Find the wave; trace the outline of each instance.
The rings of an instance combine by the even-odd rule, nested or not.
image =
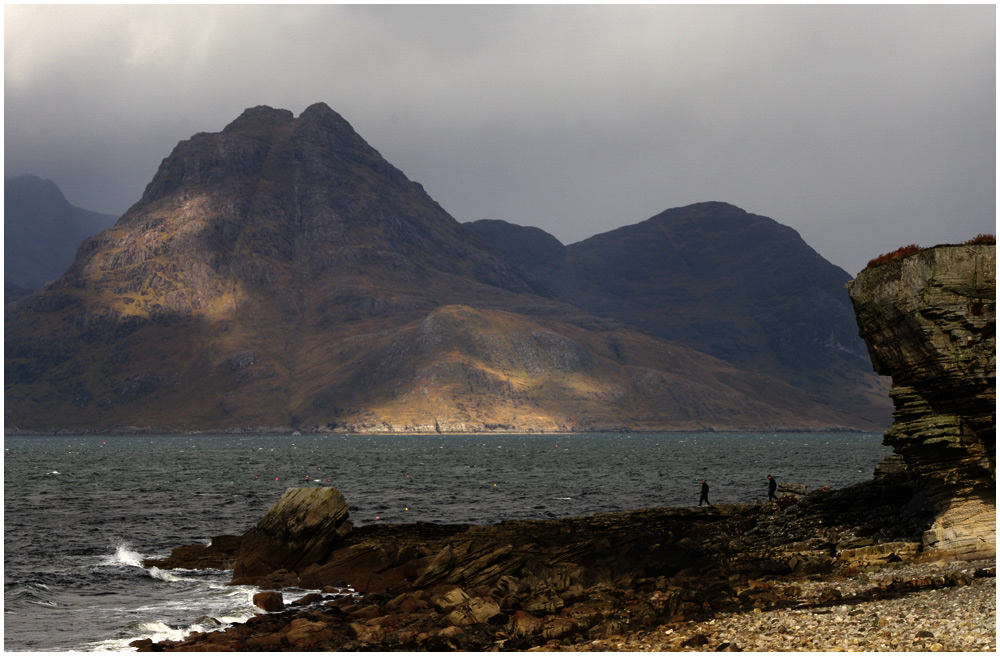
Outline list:
[[[110,651],[117,652],[135,650],[129,644],[134,641],[141,639],[150,639],[154,642],[169,640],[180,641],[192,632],[206,630],[200,625],[192,625],[187,627],[173,626],[161,621],[136,622],[125,629],[129,636],[102,641],[88,645],[87,650],[101,652]],[[212,629],[218,628],[218,625],[207,628]]]
[[[4,595],[5,611],[9,613],[12,608],[16,608],[28,604],[39,606],[52,607],[59,607],[58,603],[50,599],[51,595],[51,590],[48,584],[29,582],[6,589]]]
[[[121,565],[142,568],[143,555],[131,549],[131,546],[127,543],[119,543],[114,553],[107,556],[99,563],[103,566],[119,566]]]
[[[85,648],[90,651],[132,651],[131,643],[137,640],[149,639],[155,642],[167,640],[180,641],[195,632],[210,632],[223,630],[234,624],[247,621],[251,617],[257,614],[258,610],[252,604],[250,598],[256,590],[243,586],[238,586],[235,594],[224,595],[231,601],[224,607],[217,607],[218,614],[204,615],[189,623],[184,622],[170,623],[160,620],[140,621],[131,623],[125,627],[119,637],[92,643]],[[247,599],[241,599],[245,594]]]
[[[158,579],[167,582],[177,582],[185,580],[184,578],[169,571],[162,570],[154,566],[147,570],[150,577]]]

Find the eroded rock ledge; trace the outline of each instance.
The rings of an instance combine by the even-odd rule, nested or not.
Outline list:
[[[994,555],[996,546],[995,467],[996,400],[995,387],[996,364],[995,331],[996,254],[994,244],[932,247],[910,256],[865,269],[848,286],[860,330],[877,373],[892,376],[893,426],[885,433],[884,442],[904,458],[908,469],[925,483],[927,497],[937,510],[935,522],[922,538],[926,548],[956,555]]]
[[[663,624],[707,619],[738,610],[811,607],[844,602],[836,588],[803,587],[798,582],[840,576],[920,557],[922,535],[933,517],[914,481],[904,473],[883,473],[870,482],[842,490],[821,489],[804,496],[789,495],[772,504],[646,509],[544,521],[507,521],[489,526],[427,524],[350,526],[345,499],[333,488],[290,489],[245,536],[219,536],[209,545],[179,547],[167,560],[146,562],[146,566],[234,568],[233,583],[253,584],[276,591],[262,594],[257,604],[272,611],[220,632],[190,636],[185,641],[135,644],[142,650],[396,650],[491,649],[514,650],[581,644]],[[970,582],[967,576],[897,583],[861,594],[857,600]],[[319,590],[287,605],[283,596],[290,587]],[[360,594],[344,596],[346,586]]]

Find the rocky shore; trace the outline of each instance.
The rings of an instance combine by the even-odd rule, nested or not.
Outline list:
[[[168,559],[146,563],[160,567],[234,567],[234,583],[251,583],[273,591],[259,593],[254,602],[268,611],[226,630],[191,635],[181,642],[135,642],[140,651],[464,650],[543,651],[740,650],[819,650],[875,648],[973,650],[995,647],[995,560],[952,561],[921,552],[921,536],[934,517],[911,477],[887,468],[875,480],[844,490],[821,489],[805,495],[785,495],[777,503],[684,508],[657,508],[546,521],[510,521],[488,526],[418,524],[351,527],[346,502],[335,488],[292,489],[244,536],[218,536],[210,545],[179,546]],[[948,610],[955,599],[971,600],[956,612]]]

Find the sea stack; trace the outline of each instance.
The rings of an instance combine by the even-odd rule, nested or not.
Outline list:
[[[892,377],[893,425],[884,435],[884,443],[903,456],[909,471],[923,482],[928,499],[939,513],[932,527],[924,535],[924,549],[958,557],[995,555],[996,531],[995,485],[996,379],[995,316],[996,264],[995,243],[935,247],[866,268],[847,286],[875,371]]]

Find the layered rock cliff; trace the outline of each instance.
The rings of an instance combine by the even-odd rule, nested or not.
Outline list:
[[[938,515],[932,528],[924,534],[925,548],[960,554],[995,553],[996,532],[995,481],[996,399],[995,303],[996,269],[995,244],[939,246],[865,269],[847,286],[875,371],[892,377],[893,423],[883,440],[905,459],[908,469],[924,483],[928,500],[937,508]]]

